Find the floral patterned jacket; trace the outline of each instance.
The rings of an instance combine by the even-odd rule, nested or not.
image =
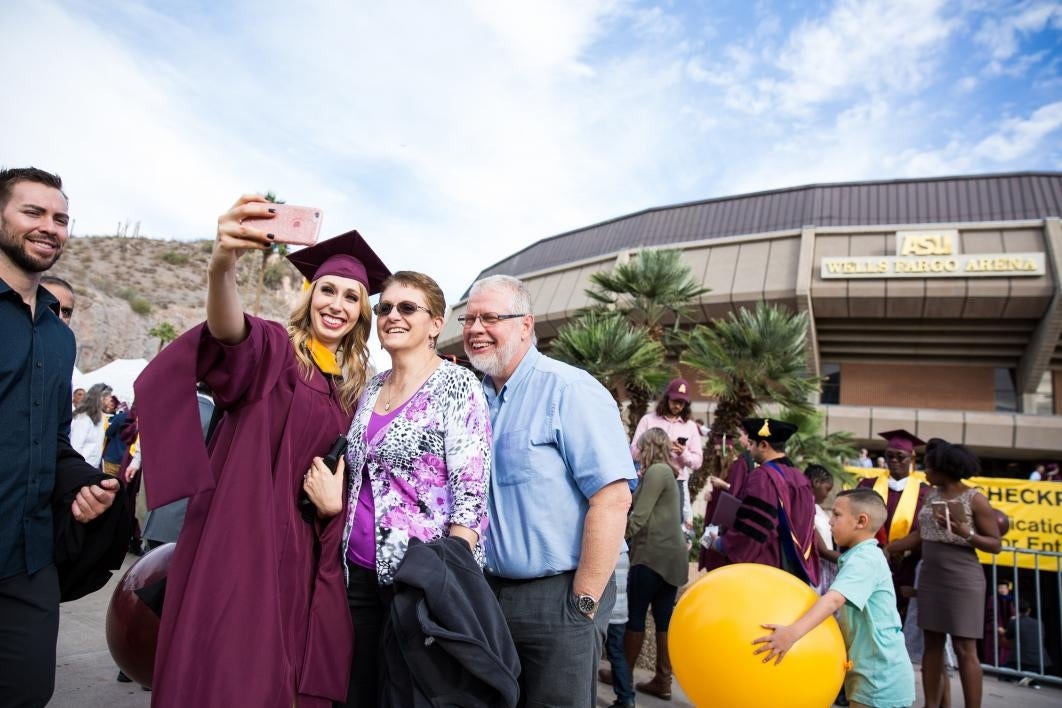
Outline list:
[[[412,537],[428,542],[447,535],[450,524],[460,524],[480,533],[480,540],[473,552],[481,567],[485,561],[483,539],[488,523],[487,499],[492,458],[492,443],[489,414],[481,384],[470,371],[444,360],[392,421],[368,441],[365,434],[376,400],[391,371],[379,373],[368,383],[362,395],[348,435],[346,461],[349,472],[348,511],[345,521],[343,559],[346,555],[365,466],[372,486],[375,514],[377,575],[380,583],[389,585]]]

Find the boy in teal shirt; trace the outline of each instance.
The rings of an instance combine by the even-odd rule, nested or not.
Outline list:
[[[868,487],[840,492],[834,504],[831,520],[832,535],[839,546],[849,548],[838,560],[839,571],[828,591],[797,621],[787,626],[763,624],[774,633],[757,639],[752,643],[761,645],[754,653],[766,653],[764,663],[774,658],[777,664],[797,641],[839,609],[839,623],[852,667],[845,677],[845,691],[851,706],[872,706],[876,708],[897,708],[910,706],[915,699],[913,667],[906,649],[891,576],[885,556],[875,541],[875,534],[885,521],[886,507],[880,496]]]

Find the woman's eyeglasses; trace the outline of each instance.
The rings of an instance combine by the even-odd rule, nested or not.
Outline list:
[[[380,316],[388,316],[395,308],[400,315],[408,317],[414,315],[418,310],[422,310],[430,315],[432,314],[428,308],[409,301],[401,301],[397,303],[380,302],[373,306],[372,310],[375,315]]]
[[[475,315],[461,315],[456,319],[463,327],[468,328],[472,327],[478,319],[484,327],[491,327],[503,320],[524,317],[527,313],[513,314],[501,314],[488,312]]]

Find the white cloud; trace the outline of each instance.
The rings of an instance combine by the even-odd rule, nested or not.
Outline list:
[[[1026,117],[1000,118],[985,135],[966,135],[956,131],[945,144],[929,149],[906,148],[899,151],[893,162],[898,176],[921,176],[1004,170],[1019,170],[1030,169],[1030,165],[1042,164],[1041,155],[1047,155],[1050,169],[1058,169],[1062,158],[1057,148],[1058,142],[1054,137],[1062,127],[1062,102],[1056,102],[1036,108]]]
[[[1040,146],[1044,139],[1058,131],[1062,126],[1062,100],[1040,107],[1027,118],[1013,118],[1003,121],[996,132],[979,142],[973,150],[976,155],[985,159],[1003,163],[1011,162],[1027,157]]]
[[[17,0],[5,8],[0,51],[35,70],[8,73],[8,96],[46,98],[14,101],[0,116],[5,162],[57,169],[68,182],[79,232],[112,230],[118,220],[142,220],[144,232],[166,236],[210,236],[217,215],[242,191],[272,189],[287,200],[324,208],[326,234],[357,226],[392,266],[422,270],[436,276],[452,301],[481,269],[541,238],[650,206],[803,183],[1009,167],[1017,163],[1057,167],[1059,156],[1045,151],[1057,117],[1043,99],[1030,107],[1025,86],[1006,75],[990,81],[971,75],[973,67],[948,65],[966,22],[953,6],[934,2],[840,1],[802,22],[761,4],[746,27],[731,27],[722,12],[631,0],[534,3],[364,3],[231,0],[170,10],[165,4],[64,5],[53,0]],[[19,27],[47,27],[52,41],[42,53],[38,36]],[[1049,71],[1040,68],[1036,84],[1057,98]],[[1006,87],[1007,115],[989,89]],[[1014,29],[1017,60],[1029,34]]]
[[[1013,10],[1009,8],[999,16],[991,16],[985,19],[974,36],[974,40],[987,48],[995,66],[999,67],[1003,61],[1009,59],[1019,51],[1020,42],[1023,36],[1040,31],[1049,26],[1055,29],[1062,29],[1062,5],[1053,1],[1044,2],[1036,0],[1019,3]]]
[[[862,2],[855,0],[841,0],[823,20],[803,23],[793,31],[774,64],[786,78],[776,86],[776,96],[783,109],[797,113],[805,112],[817,105],[836,101],[848,95],[872,95],[882,89],[914,92],[925,85],[948,37],[957,28],[957,23],[943,15],[944,0],[873,0]]]

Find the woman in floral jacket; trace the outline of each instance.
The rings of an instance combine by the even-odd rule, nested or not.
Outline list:
[[[374,377],[363,392],[348,435],[347,468],[350,472],[344,552],[348,576],[348,599],[356,636],[347,706],[377,706],[379,639],[388,613],[393,579],[412,537],[429,542],[448,535],[464,539],[481,567],[484,561],[482,537],[487,525],[487,499],[491,461],[491,437],[488,408],[479,382],[470,371],[437,357],[434,346],[442,327],[446,301],[436,281],[420,273],[400,271],[387,280],[375,310],[379,340],[392,359],[393,368]]]

